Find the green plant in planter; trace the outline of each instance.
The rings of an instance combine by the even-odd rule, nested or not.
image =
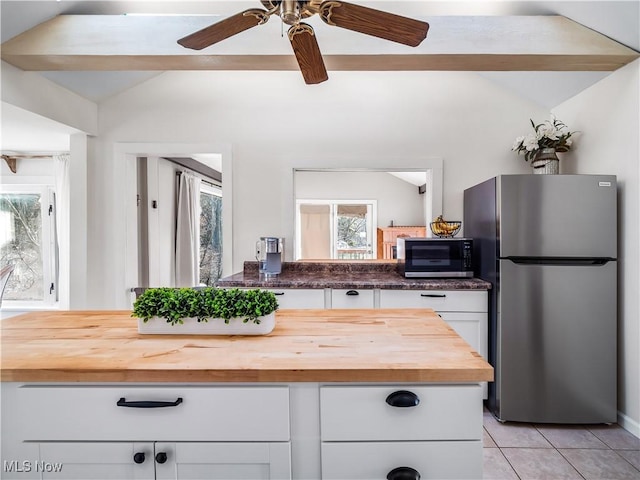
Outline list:
[[[267,315],[277,310],[278,306],[276,297],[272,292],[256,289],[252,290],[228,289],[223,289],[208,287],[202,289],[186,288],[172,288],[163,287],[148,289],[135,300],[132,316],[140,318],[146,323],[151,317],[158,317],[165,318],[167,322],[173,325],[184,323],[182,319],[189,317],[197,318],[198,322],[206,322],[210,318],[222,318],[227,324],[233,317],[241,317],[245,323],[252,321],[259,325],[261,316]]]

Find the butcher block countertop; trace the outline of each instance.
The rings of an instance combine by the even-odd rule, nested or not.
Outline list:
[[[351,309],[347,310],[280,310],[276,312],[276,327],[269,335],[259,336],[142,335],[137,332],[137,319],[131,317],[131,311],[83,311],[35,312],[1,320],[1,380],[13,382],[398,382],[479,382],[493,380],[493,368],[430,309]]]

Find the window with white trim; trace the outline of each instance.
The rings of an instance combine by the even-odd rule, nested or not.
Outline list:
[[[202,181],[200,189],[200,244],[199,253],[200,285],[213,286],[222,275],[222,191],[219,187],[203,182]]]
[[[374,233],[377,228],[377,200],[344,200],[302,199],[296,201],[296,259],[375,259],[377,254],[375,247]]]
[[[5,288],[3,299],[3,306],[11,305],[18,306],[51,305],[57,301],[57,254],[55,228],[55,200],[53,187],[48,185],[2,185],[0,192],[0,265],[14,265],[14,270]]]

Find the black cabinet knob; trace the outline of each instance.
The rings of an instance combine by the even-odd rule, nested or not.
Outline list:
[[[393,407],[413,407],[417,406],[420,402],[419,398],[414,392],[402,390],[391,393],[386,399],[386,403]]]
[[[156,454],[155,458],[156,462],[160,464],[164,464],[167,460],[167,454],[164,452],[160,452]]]
[[[351,296],[358,296],[359,294],[360,293],[356,290],[348,290],[346,293],[346,295]]]
[[[144,463],[145,459],[145,453],[141,452],[138,452],[134,454],[133,459],[136,464],[140,464]]]
[[[397,467],[389,472],[387,475],[387,480],[420,480],[421,477],[418,471],[410,467]]]

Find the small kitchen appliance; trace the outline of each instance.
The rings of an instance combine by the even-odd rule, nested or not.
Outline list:
[[[256,244],[256,259],[259,265],[259,274],[268,277],[276,276],[280,274],[284,255],[284,238],[278,237],[260,237],[260,240]]]
[[[398,269],[399,273],[408,278],[473,278],[473,268],[472,257],[473,241],[469,238],[439,238],[397,237],[397,249]]]
[[[477,276],[493,284],[489,292],[489,362],[494,366],[495,380],[489,384],[489,408],[499,420],[535,423],[615,423],[617,419],[617,289],[617,198],[616,177],[605,175],[526,175],[500,175],[464,191],[464,214],[465,234],[474,239],[474,258]]]

